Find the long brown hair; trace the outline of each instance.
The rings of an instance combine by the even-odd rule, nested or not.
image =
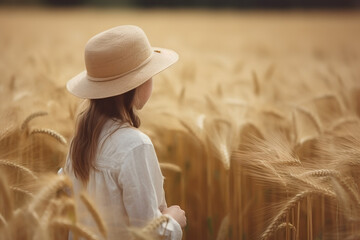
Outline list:
[[[140,125],[140,120],[134,110],[134,98],[136,93],[136,89],[117,96],[100,99],[90,99],[88,107],[79,114],[76,125],[75,134],[70,146],[70,153],[72,168],[76,178],[80,179],[85,186],[89,179],[89,174],[91,169],[94,168],[95,157],[98,146],[100,134],[104,125],[108,119],[113,119],[118,120],[121,122],[127,122],[132,126],[138,128]]]

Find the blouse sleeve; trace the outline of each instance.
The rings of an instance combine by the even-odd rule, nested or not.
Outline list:
[[[163,186],[163,178],[153,145],[149,144],[143,144],[136,147],[127,154],[121,167],[118,182],[123,192],[123,201],[129,220],[129,225],[137,227],[143,227],[151,220],[162,215],[160,208],[166,207]],[[179,224],[171,217],[167,215],[170,219],[167,225],[165,224],[158,229],[159,233],[164,234],[169,239],[174,240],[178,240],[182,238],[182,230]]]

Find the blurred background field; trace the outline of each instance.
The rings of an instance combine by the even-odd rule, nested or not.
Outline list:
[[[0,12],[0,112],[0,151],[2,179],[8,183],[2,191],[13,203],[0,199],[0,213],[4,220],[0,227],[0,233],[14,234],[21,224],[39,234],[49,234],[42,224],[59,224],[49,216],[43,220],[51,199],[58,205],[65,203],[56,190],[47,201],[38,202],[39,207],[34,210],[41,221],[15,219],[27,214],[48,181],[38,179],[45,173],[55,173],[63,165],[74,128],[76,109],[80,102],[65,91],[65,82],[84,69],[83,56],[84,47],[88,39],[97,33],[118,25],[131,24],[140,26],[146,32],[151,44],[176,50],[180,56],[179,62],[170,69],[155,77],[153,96],[141,113],[142,129],[151,137],[159,157],[166,178],[165,187],[168,204],[180,204],[185,210],[189,221],[183,239],[358,239],[360,223],[359,163],[360,157],[360,15],[358,10],[298,10],[278,11],[227,9],[148,9],[1,7]],[[47,112],[30,120],[25,120],[30,114]],[[26,174],[12,163],[25,167],[31,172]],[[65,218],[71,210],[64,208],[60,215]],[[72,185],[61,179],[62,185]]]

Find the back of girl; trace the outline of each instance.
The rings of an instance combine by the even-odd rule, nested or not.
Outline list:
[[[157,228],[158,234],[166,235],[166,239],[182,239],[182,229],[186,224],[185,212],[178,206],[167,207],[163,187],[164,180],[151,139],[138,129],[140,122],[137,111],[142,109],[151,95],[153,82],[152,77],[177,61],[178,56],[173,50],[151,47],[145,34],[139,27],[127,25],[113,28],[98,34],[89,40],[85,48],[85,60],[86,70],[71,79],[67,84],[68,91],[78,97],[85,99],[87,105],[78,117],[74,135],[64,170],[73,181],[75,195],[78,199],[80,192],[86,192],[94,202],[107,226],[107,239],[131,239],[128,231],[129,227],[143,227],[152,219],[165,215],[169,218],[169,223]],[[78,201],[79,207],[77,211],[80,222],[100,236],[97,226],[84,206]]]

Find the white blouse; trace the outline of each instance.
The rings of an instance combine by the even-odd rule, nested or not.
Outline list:
[[[163,186],[164,180],[153,145],[149,137],[137,129],[132,127],[128,124],[124,124],[120,127],[119,123],[113,120],[109,120],[104,126],[100,136],[99,145],[95,162],[95,170],[90,171],[89,181],[86,190],[98,209],[107,226],[108,234],[107,240],[130,239],[127,227],[143,227],[151,220],[160,216],[163,209],[167,207]],[[170,219],[167,225],[163,224],[158,230],[159,234],[166,234],[166,239],[177,240],[182,239],[182,229],[176,220],[169,216]],[[101,236],[93,219],[79,199],[77,212],[79,221],[89,228],[99,236]],[[74,175],[71,169],[71,162],[68,155],[65,167],[65,172],[73,180],[75,197],[77,198],[83,189],[82,183]]]

